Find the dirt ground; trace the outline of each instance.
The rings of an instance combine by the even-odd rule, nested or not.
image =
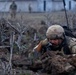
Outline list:
[[[33,41],[34,37],[33,37],[35,32],[39,33],[37,35],[38,37],[37,38],[41,40],[42,39],[46,37],[42,37],[46,35],[45,34],[47,27],[53,24],[59,24],[63,26],[67,26],[66,18],[64,10],[63,12],[53,12],[49,13],[51,12],[47,13],[46,12],[44,13],[17,13],[16,17],[15,19],[11,19],[11,17],[9,13],[0,13],[1,18],[4,18],[12,21],[14,26],[16,27],[15,21],[16,22],[22,23],[20,24],[24,26],[30,31],[28,36],[27,33],[24,33],[22,41],[21,41],[24,45],[25,49],[24,53],[19,53],[23,55],[21,57],[16,51],[18,48],[15,48],[16,46],[14,45],[15,51],[14,52],[15,53],[17,54],[13,54],[14,58],[13,56],[13,60],[19,60],[15,62],[19,64],[21,63],[21,64],[25,64],[25,62],[22,62],[24,63],[21,62],[26,60],[25,56],[28,56],[27,52],[28,54],[27,50],[32,50],[35,45],[36,47],[36,45],[38,42]],[[12,69],[13,71],[13,75],[18,75],[16,74],[21,75],[48,75],[46,74],[41,74],[28,70],[27,71],[25,66],[21,67],[23,66],[20,65],[21,68],[19,68],[19,67],[15,65],[16,69]],[[8,49],[6,52],[1,50],[0,52],[1,56],[0,59],[1,63],[0,64],[4,64],[4,66],[2,66],[3,72],[6,72],[6,67],[7,69],[8,65],[7,66],[9,58],[8,53]],[[75,29],[76,21],[76,16],[75,12],[69,12],[71,11],[67,12],[68,19],[68,23],[70,28],[73,29],[73,26]],[[25,37],[24,35],[26,35],[26,39]],[[6,60],[4,59],[8,59]]]

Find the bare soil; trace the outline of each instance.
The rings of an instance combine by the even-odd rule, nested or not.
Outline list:
[[[28,54],[32,49],[33,51],[34,46],[36,46],[41,39],[45,38],[45,34],[48,27],[49,26],[53,24],[59,24],[63,26],[67,26],[66,18],[64,10],[63,12],[53,12],[49,13],[51,12],[47,13],[17,13],[16,17],[15,19],[11,19],[11,17],[9,13],[0,13],[1,18],[6,18],[4,19],[11,20],[13,22],[13,26],[18,27],[16,23],[20,23],[22,25],[20,26],[26,27],[26,29],[30,32],[24,32],[23,35],[22,40],[21,42],[23,47],[25,47],[24,51],[20,51],[20,53],[18,49],[14,44],[14,50],[13,59],[12,61],[16,63],[19,63],[16,65],[14,65],[12,71],[13,71],[13,75],[18,75],[16,74],[21,75],[49,75],[45,73],[41,74],[39,74],[30,70],[26,70],[27,68],[26,66],[22,66],[22,65],[31,64],[31,63],[27,61],[28,62],[26,62]],[[4,69],[2,72],[6,71],[5,70],[6,69],[4,67],[7,67],[6,65],[9,63],[9,57],[11,57],[7,54],[9,54],[9,50],[5,49],[3,49],[1,50],[0,48],[0,55],[1,53],[0,57],[0,61],[2,62],[1,64],[0,62],[0,67],[2,67],[2,69],[4,68]],[[75,12],[74,12],[68,11],[70,12],[67,12],[69,26],[72,30],[73,26],[75,29],[76,21],[76,16]],[[37,36],[38,40],[36,41],[32,40],[35,38],[33,37],[35,32],[37,33]],[[5,65],[3,66],[1,66],[2,63]],[[19,66],[17,65],[19,64]],[[17,38],[17,35],[16,36]]]

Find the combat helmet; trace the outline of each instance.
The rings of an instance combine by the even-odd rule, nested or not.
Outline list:
[[[46,33],[46,37],[49,39],[64,39],[64,34],[65,34],[64,30],[62,26],[58,25],[56,25],[56,24],[51,26],[47,29]]]

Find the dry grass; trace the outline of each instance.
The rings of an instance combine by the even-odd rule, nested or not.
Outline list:
[[[63,25],[67,25],[66,21],[65,12],[64,11],[62,12],[58,12],[44,13],[18,13],[17,12],[16,19],[14,20],[23,21],[26,26],[30,26],[36,28],[40,27],[39,28],[42,26],[41,25],[41,21],[46,21],[44,22],[48,21],[52,24],[56,23],[59,24]],[[72,18],[76,16],[76,15],[75,12],[67,12],[69,25],[70,26],[74,25],[73,24],[73,19]],[[4,13],[4,16],[2,13],[0,15],[3,15],[3,17],[6,17],[4,18],[10,19],[10,14],[8,13]],[[75,16],[73,16],[74,14]]]

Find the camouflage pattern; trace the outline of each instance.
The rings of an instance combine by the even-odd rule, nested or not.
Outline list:
[[[11,18],[15,18],[16,14],[17,6],[14,0],[10,6],[10,12]]]
[[[46,34],[47,38],[53,39],[58,38],[62,38],[63,39],[64,38],[63,33],[64,35],[64,31],[63,27],[62,27],[59,25],[54,25],[50,26],[47,30]]]
[[[68,45],[71,51],[71,53],[75,55],[76,53],[76,38],[66,37]]]
[[[34,49],[33,52],[34,54],[34,52],[38,54],[38,52],[40,52],[42,48],[42,47],[47,45],[49,41],[48,42],[48,38],[52,38],[50,37],[54,34],[58,36],[58,35],[62,35],[60,37],[64,39],[66,39],[64,42],[66,41],[67,43],[67,45],[71,53],[74,55],[76,54],[76,38],[73,38],[65,35],[65,33],[63,27],[62,27],[59,25],[53,25],[49,27],[46,33],[47,38],[41,41],[40,42]],[[63,47],[61,50],[62,52]],[[64,37],[63,35],[64,33]]]

